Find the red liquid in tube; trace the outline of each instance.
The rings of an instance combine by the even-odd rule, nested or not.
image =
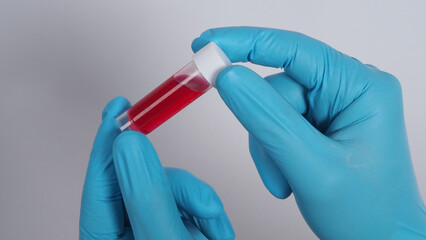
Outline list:
[[[167,80],[143,98],[128,110],[128,116],[133,123],[128,127],[133,130],[139,131],[145,134],[149,133],[180,111],[196,99],[205,93],[209,88],[209,84],[203,77],[198,75],[194,76],[178,76],[174,75]],[[192,84],[198,87],[191,90],[190,86],[191,86],[190,82],[197,82],[196,84]]]

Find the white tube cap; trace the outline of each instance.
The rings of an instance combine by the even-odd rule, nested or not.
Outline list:
[[[194,62],[199,71],[208,82],[213,86],[215,86],[215,82],[216,78],[220,71],[231,65],[231,62],[224,52],[213,42],[211,42],[205,46],[197,52],[195,54],[193,57]]]

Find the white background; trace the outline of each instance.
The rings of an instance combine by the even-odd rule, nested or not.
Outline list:
[[[77,239],[81,191],[92,142],[101,119],[101,110],[109,100],[118,95],[126,96],[134,103],[191,59],[192,52],[190,46],[192,40],[208,28],[235,25],[263,26],[298,31],[324,41],[339,50],[391,73],[400,79],[403,90],[406,122],[414,166],[422,196],[426,198],[426,124],[425,104],[426,80],[426,1],[325,1],[219,0],[211,1],[189,0],[172,1],[112,0],[0,0],[0,239]],[[299,212],[293,198],[278,200],[271,196],[263,186],[248,152],[247,134],[223,103],[215,90],[212,90],[148,136],[157,150],[164,165],[185,168],[212,185],[221,196],[239,239],[315,239]],[[278,70],[248,65],[262,75],[272,74]]]

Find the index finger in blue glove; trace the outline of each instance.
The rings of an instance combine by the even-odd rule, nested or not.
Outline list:
[[[250,62],[266,66],[284,68],[287,74],[304,86],[309,92],[308,97],[310,109],[308,116],[315,127],[321,131],[325,132],[335,116],[349,106],[353,101],[361,96],[372,83],[371,70],[359,61],[336,50],[324,43],[299,33],[282,30],[253,27],[228,27],[208,30],[192,42],[192,47],[195,52],[210,41],[216,42],[225,52],[233,62]]]
[[[192,48],[195,53],[209,42],[214,42],[223,49],[232,62],[249,62],[265,66],[283,68],[288,74],[307,88],[312,89],[324,80],[338,81],[340,78],[333,78],[329,79],[326,75],[340,72],[336,63],[348,69],[358,69],[364,65],[353,58],[349,57],[334,49],[322,42],[309,37],[300,33],[290,31],[274,29],[254,27],[226,27],[222,28],[210,29],[202,34],[192,42]]]
[[[88,167],[82,195],[80,221],[80,239],[91,239],[95,238],[110,239],[117,239],[118,236],[123,236],[125,230],[124,223],[122,200],[112,160],[112,146],[115,139],[119,134],[121,130],[116,125],[115,117],[131,106],[128,100],[122,97],[117,97],[109,102],[106,106],[102,114],[102,122],[98,130],[93,146]]]
[[[182,221],[166,175],[154,148],[146,136],[138,132],[132,131],[125,131],[117,137],[113,147],[113,159],[118,181],[135,239],[153,239],[157,240],[166,239],[190,239],[191,237],[184,225]]]

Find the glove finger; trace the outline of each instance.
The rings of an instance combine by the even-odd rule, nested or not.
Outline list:
[[[261,143],[270,157],[275,161],[277,165],[288,179],[291,185],[291,178],[298,178],[297,173],[303,170],[310,169],[314,169],[319,163],[312,160],[319,154],[327,154],[327,150],[335,144],[316,129],[298,112],[269,84],[262,78],[254,72],[247,68],[240,66],[230,66],[220,73],[216,80],[216,87],[221,97],[237,118],[248,131],[254,137]],[[320,164],[326,164],[324,161]]]
[[[364,94],[374,80],[371,77],[371,70],[359,61],[336,50],[324,43],[299,33],[282,30],[253,27],[228,27],[224,28],[211,29],[205,32],[198,38],[193,41],[192,47],[195,52],[209,42],[216,42],[233,62],[250,62],[266,66],[284,68],[289,75],[309,90],[309,112],[307,116],[312,124],[322,132],[326,132],[338,114],[345,109],[363,94]],[[355,118],[350,120],[354,122],[360,120]]]
[[[265,186],[272,195],[280,199],[285,199],[290,195],[292,191],[285,177],[278,167],[274,160],[270,157],[263,146],[249,133],[249,147],[251,155],[261,178]],[[300,114],[304,114],[307,110],[306,95],[306,89],[301,85],[295,81],[287,74],[283,72],[265,78],[272,87]]]
[[[233,239],[235,235],[233,228],[224,210],[221,200],[213,188],[187,171],[182,169],[172,168],[165,168],[165,171],[170,183],[178,207],[184,212],[183,216],[190,220],[194,220],[202,233],[209,239]]]
[[[182,219],[183,222],[185,226],[190,234],[192,238],[192,240],[208,240],[200,230],[196,224],[194,223],[196,222],[186,219]]]
[[[256,138],[249,134],[249,148],[251,156],[261,178],[265,186],[272,195],[280,199],[284,199],[291,195],[292,191],[290,186],[286,178],[283,173],[275,162],[268,154],[263,146],[256,139]]]
[[[227,240],[235,239],[235,233],[233,229],[230,221],[225,211],[223,210],[220,215],[215,218],[207,219],[202,218],[194,217],[194,220],[196,224],[200,230],[208,239]]]
[[[213,188],[187,171],[182,169],[166,167],[164,169],[174,196],[178,208],[193,216],[204,218],[214,218],[220,215],[223,210],[223,204]]]
[[[183,220],[186,227],[187,227],[194,239],[206,239],[205,236],[209,239],[228,240],[235,238],[235,233],[230,222],[228,217],[224,209],[217,217],[213,218],[208,218],[208,219],[196,217],[189,214],[184,211],[182,211]],[[203,236],[201,238],[200,234]]]
[[[225,28],[208,29],[192,42],[192,48],[194,53],[210,42],[214,42],[223,49],[232,62],[250,62],[265,66],[283,68],[292,77],[308,89],[313,89],[324,81],[334,81],[325,84],[332,85],[341,80],[338,73],[345,72],[351,75],[350,69],[357,69],[356,74],[360,74],[360,70],[364,69],[363,64],[357,60],[339,52],[326,44],[317,40],[296,32],[274,29],[254,27],[223,27]],[[334,74],[337,73],[336,77],[325,77],[324,74]]]
[[[80,221],[80,239],[90,238],[115,239],[125,231],[124,226],[122,199],[115,172],[112,159],[112,147],[114,139],[118,136],[120,132],[114,118],[131,106],[128,100],[122,97],[117,97],[109,102],[102,113],[102,122],[98,130],[93,146],[87,171],[82,195]]]
[[[307,92],[308,92],[306,88],[295,80],[288,74],[286,72],[282,72],[265,77],[265,80],[285,99],[299,114],[303,115],[307,113],[308,107]]]
[[[154,148],[145,135],[134,131],[127,131],[118,136],[114,144],[113,151],[113,159],[120,188],[135,238],[136,239],[171,239],[171,235],[175,239],[190,239],[190,235],[183,223],[165,173]]]

